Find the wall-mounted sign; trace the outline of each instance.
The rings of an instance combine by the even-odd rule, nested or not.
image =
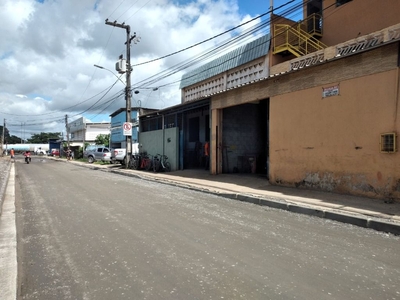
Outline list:
[[[333,86],[325,88],[322,89],[322,98],[324,98],[334,96],[338,96],[339,94],[339,85],[334,85],[336,86]]]

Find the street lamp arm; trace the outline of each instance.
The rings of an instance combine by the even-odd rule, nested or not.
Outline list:
[[[101,69],[107,70],[108,71],[114,75],[118,80],[126,86],[126,82],[125,84],[121,79],[121,78],[123,74],[120,76],[118,77],[115,73],[108,69],[99,65],[94,64],[94,67]]]

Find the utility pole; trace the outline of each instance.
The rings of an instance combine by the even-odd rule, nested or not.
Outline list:
[[[130,52],[130,48],[132,40],[136,38],[136,33],[131,37],[130,30],[130,26],[123,23],[120,24],[115,21],[110,23],[107,18],[104,24],[125,29],[127,37],[126,46],[126,53],[127,59],[126,57],[127,63],[126,61],[127,66],[126,75],[126,90],[125,94],[126,102],[126,122],[131,123],[131,75]],[[132,135],[126,135],[126,155],[125,168],[128,168],[132,152]]]
[[[65,123],[67,138],[67,145],[68,149],[70,148],[69,133],[68,119],[68,115],[66,113],[65,118]]]
[[[4,147],[5,135],[5,131],[6,119],[4,119],[3,129],[2,133],[1,144],[1,154],[2,158],[4,154],[3,145]]]

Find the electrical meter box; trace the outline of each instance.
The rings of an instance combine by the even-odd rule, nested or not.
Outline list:
[[[116,63],[116,64],[115,68],[118,73],[122,74],[126,72],[126,59],[119,59]]]

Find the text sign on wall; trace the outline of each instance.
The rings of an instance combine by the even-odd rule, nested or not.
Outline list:
[[[334,85],[336,86],[326,87],[328,88],[323,88],[322,94],[322,98],[331,97],[331,96],[335,96],[339,95],[339,85]]]
[[[124,122],[123,125],[123,135],[126,136],[131,136],[132,134],[132,124],[128,122]]]

